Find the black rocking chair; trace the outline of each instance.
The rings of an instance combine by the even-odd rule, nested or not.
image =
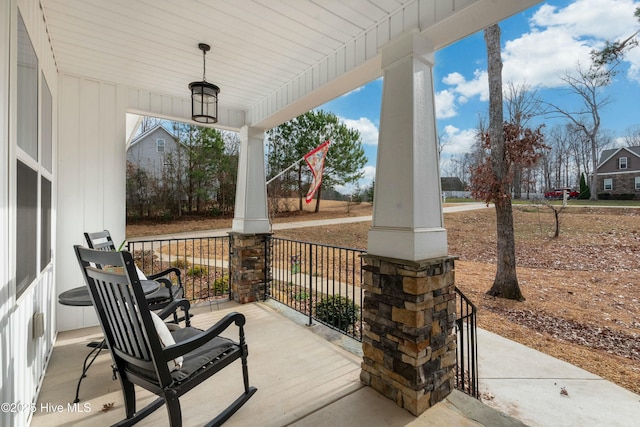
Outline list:
[[[74,249],[99,318],[107,344],[117,369],[124,397],[126,418],[115,425],[126,426],[135,424],[165,404],[169,415],[169,425],[173,427],[183,425],[179,398],[198,385],[236,360],[241,359],[244,387],[244,392],[207,425],[218,426],[225,422],[256,392],[256,388],[249,386],[247,362],[248,352],[244,334],[245,317],[239,313],[230,313],[205,331],[189,327],[175,328],[167,339],[162,320],[176,310],[176,306],[188,302],[180,299],[173,301],[156,315],[161,319],[154,319],[155,313],[151,312],[141,287],[131,254],[125,251],[117,252],[95,250],[76,245]],[[138,412],[136,411],[135,384],[160,397]],[[237,342],[219,335],[234,323],[238,328],[239,338]],[[111,266],[106,270],[96,266]]]
[[[155,280],[163,285],[157,292],[147,296],[147,301],[150,306],[151,310],[158,310],[162,309],[173,300],[184,297],[184,290],[181,278],[181,272],[178,268],[172,267],[165,270],[147,276],[147,280]],[[98,232],[88,233],[84,233],[85,239],[89,248],[105,251],[116,251],[116,248],[108,230],[104,230]],[[186,321],[188,327],[190,321],[188,316],[185,319],[174,317],[174,322],[177,323],[182,320]],[[171,274],[176,274],[175,284],[167,277]]]

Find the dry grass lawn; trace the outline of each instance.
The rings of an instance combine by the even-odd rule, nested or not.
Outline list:
[[[478,307],[478,325],[483,328],[583,368],[640,394],[640,209],[568,207],[560,213],[561,232],[559,238],[553,238],[554,223],[553,214],[548,207],[515,206],[514,213],[519,284],[527,301],[515,302],[489,297],[485,293],[491,286],[495,273],[496,248],[495,235],[495,214],[493,209],[445,214],[445,226],[448,230],[449,254],[460,257],[456,263],[456,284]],[[366,248],[367,232],[372,223],[360,223],[296,229],[277,232],[276,236],[362,249]],[[127,237],[229,227],[231,219],[214,221],[201,219],[168,224],[145,224],[127,226]],[[276,218],[274,222],[319,219],[332,217],[371,215],[371,204],[352,205],[348,213],[344,204],[323,201],[319,213],[302,212]]]

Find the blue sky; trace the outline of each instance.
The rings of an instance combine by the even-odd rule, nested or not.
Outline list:
[[[569,95],[560,77],[567,72],[575,72],[578,63],[588,66],[590,50],[603,46],[604,41],[627,38],[640,27],[633,15],[634,9],[640,6],[640,0],[559,0],[543,2],[500,23],[502,35],[503,83],[512,82],[515,86],[525,84],[535,89],[544,100],[564,107],[570,107],[577,99],[575,95]],[[480,117],[487,117],[488,86],[486,72],[486,49],[482,31],[438,51],[435,56],[434,81],[436,96],[436,116],[439,135],[446,141],[441,161],[442,174],[446,175],[447,161],[469,150]],[[377,80],[319,107],[339,116],[346,125],[360,130],[368,160],[362,185],[368,185],[375,175],[376,150],[378,134],[382,80]],[[628,53],[614,82],[606,90],[612,101],[602,112],[602,127],[620,139],[632,126],[640,126],[640,46]],[[549,129],[558,119],[540,118]]]

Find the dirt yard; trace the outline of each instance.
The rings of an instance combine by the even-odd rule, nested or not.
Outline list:
[[[552,211],[547,207],[515,206],[514,213],[519,284],[527,301],[515,302],[489,297],[485,293],[491,286],[495,273],[496,248],[495,237],[495,211],[491,209],[445,214],[445,226],[448,232],[449,253],[460,258],[456,263],[456,284],[478,307],[478,323],[480,327],[581,367],[640,394],[640,209],[569,207],[560,213],[560,237],[553,238],[554,224]],[[367,232],[372,223],[362,223],[287,230],[275,233],[278,236],[355,248],[366,248]],[[230,227],[231,219],[220,221],[194,220],[168,224],[146,224],[127,226],[127,237],[183,231]],[[371,204],[352,205],[348,214],[345,205],[323,201],[319,214],[306,212],[275,218],[274,222],[319,219],[342,216],[371,215]]]

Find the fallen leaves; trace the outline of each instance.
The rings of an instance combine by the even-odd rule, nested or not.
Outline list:
[[[113,409],[114,409],[115,402],[111,402],[103,404],[103,406],[101,410],[103,412],[107,412]]]
[[[582,323],[556,316],[530,310],[506,309],[492,306],[491,310],[495,311],[505,318],[538,332],[546,333],[555,338],[567,341],[583,346],[603,350],[609,353],[635,360],[640,362],[640,334],[622,332],[608,327]]]

